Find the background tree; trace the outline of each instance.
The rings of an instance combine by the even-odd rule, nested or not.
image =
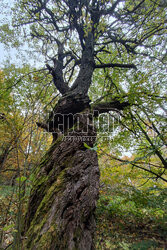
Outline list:
[[[52,101],[52,86],[49,85],[49,79],[47,75],[40,71],[38,72],[27,65],[22,68],[18,68],[7,63],[1,72],[0,83],[0,134],[0,175],[1,197],[0,204],[1,208],[0,231],[1,247],[5,248],[8,240],[12,241],[12,232],[15,232],[14,241],[17,247],[19,243],[16,236],[20,235],[21,216],[24,209],[23,205],[25,204],[28,196],[31,183],[30,173],[36,164],[39,164],[41,153],[47,149],[52,140],[48,133],[43,133],[42,129],[37,129],[35,122],[38,121],[42,109],[43,116],[48,106],[50,101]],[[41,90],[41,78],[43,83],[44,83],[46,77],[48,79]],[[47,106],[44,100],[43,95],[47,101]],[[18,239],[20,241],[19,236]]]
[[[59,125],[53,122],[56,113],[65,114],[75,114],[91,108],[101,113],[108,112],[114,109],[118,111],[135,104],[132,99],[132,95],[124,95],[126,87],[125,78],[134,72],[139,76],[140,72],[135,70],[140,68],[149,60],[158,60],[161,64],[166,60],[165,53],[163,35],[166,30],[165,10],[160,1],[123,1],[119,0],[115,1],[54,1],[19,1],[15,4],[13,25],[17,32],[21,32],[37,52],[42,52],[48,71],[52,75],[54,84],[62,96],[53,110],[47,123],[37,123],[43,128],[47,128],[48,124],[51,132],[55,132]],[[85,148],[82,141],[72,142],[62,141],[58,139],[52,146],[34,175],[34,186],[31,194],[23,232],[28,237],[24,241],[24,247],[29,248],[45,247],[63,249],[93,249],[94,216],[93,214],[98,196],[99,176],[96,151]],[[91,106],[88,92],[92,84],[92,77],[96,69],[104,73],[109,85],[95,83],[95,88],[102,87],[102,97]],[[83,136],[82,129],[86,127],[85,119],[80,119],[82,126],[71,135],[75,136]],[[96,133],[90,123],[87,135],[95,138]],[[88,147],[93,147],[94,142],[86,141]],[[121,83],[118,88],[113,80],[114,78]],[[112,73],[112,78],[106,74],[106,71]],[[106,94],[110,94],[104,103]],[[119,75],[117,69],[122,70]],[[65,121],[65,127],[69,130]]]

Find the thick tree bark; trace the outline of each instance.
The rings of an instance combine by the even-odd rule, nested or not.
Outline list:
[[[96,133],[93,126],[89,124],[87,132],[85,134],[87,123],[88,114],[84,115],[82,113],[79,128],[72,129],[69,137],[65,141],[65,137],[61,136],[53,143],[50,149],[44,157],[40,164],[35,171],[33,187],[31,193],[25,220],[23,232],[24,237],[23,244],[23,249],[79,249],[84,250],[94,249],[94,245],[93,241],[95,228],[95,222],[94,213],[96,206],[96,202],[98,198],[99,182],[99,170],[96,152],[90,149],[84,148],[84,142],[91,147],[92,147],[96,139]]]

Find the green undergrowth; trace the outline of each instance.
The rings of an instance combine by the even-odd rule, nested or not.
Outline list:
[[[0,199],[3,198],[7,197],[12,194],[14,187],[13,187],[9,185],[2,185],[4,184],[0,185]]]
[[[96,236],[96,245],[97,249],[133,249],[131,250],[140,249],[164,249],[167,244],[167,194],[167,188],[148,188],[144,190],[140,190],[133,187],[123,187],[118,185],[115,187],[107,186],[100,191],[100,196],[96,212],[97,229]]]

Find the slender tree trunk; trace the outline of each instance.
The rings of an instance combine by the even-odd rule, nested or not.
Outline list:
[[[87,119],[82,115],[79,128],[76,128],[66,140],[64,136],[60,136],[52,145],[50,149],[44,157],[34,173],[34,182],[30,197],[24,225],[23,233],[24,237],[23,244],[23,249],[55,249],[59,250],[64,249],[79,249],[84,250],[94,249],[94,243],[93,243],[95,228],[95,222],[94,213],[96,206],[96,202],[98,198],[99,186],[99,170],[98,166],[97,155],[95,151],[88,149],[84,146],[84,142],[92,148],[96,138],[96,133],[93,126],[89,125],[86,133],[85,134],[87,123]]]

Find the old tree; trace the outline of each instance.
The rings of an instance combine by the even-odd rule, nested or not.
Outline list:
[[[125,76],[122,80],[122,87],[120,91],[113,81],[112,74],[116,75],[115,71],[122,75],[140,74],[139,70],[151,60],[156,64],[163,63],[166,59],[166,54],[161,53],[164,49],[163,36],[166,29],[165,8],[165,1],[149,0],[61,0],[17,0],[13,9],[13,26],[16,32],[23,34],[23,39],[29,42],[38,53],[39,57],[44,59],[40,64],[44,63],[45,69],[52,77],[54,85],[60,94],[60,98],[51,113],[47,121],[39,121],[37,125],[53,134],[53,144],[33,174],[33,184],[22,231],[22,243],[24,249],[94,249],[94,242],[95,220],[94,215],[99,187],[99,171],[96,151],[92,149],[96,140],[96,129],[93,123],[94,116],[111,111],[119,112],[137,104],[125,94],[126,85]],[[89,94],[92,84],[95,89],[102,88],[101,97],[94,103],[90,98],[96,99]],[[107,84],[102,80],[100,87],[96,75],[104,76]],[[65,137],[70,134],[70,139]]]

